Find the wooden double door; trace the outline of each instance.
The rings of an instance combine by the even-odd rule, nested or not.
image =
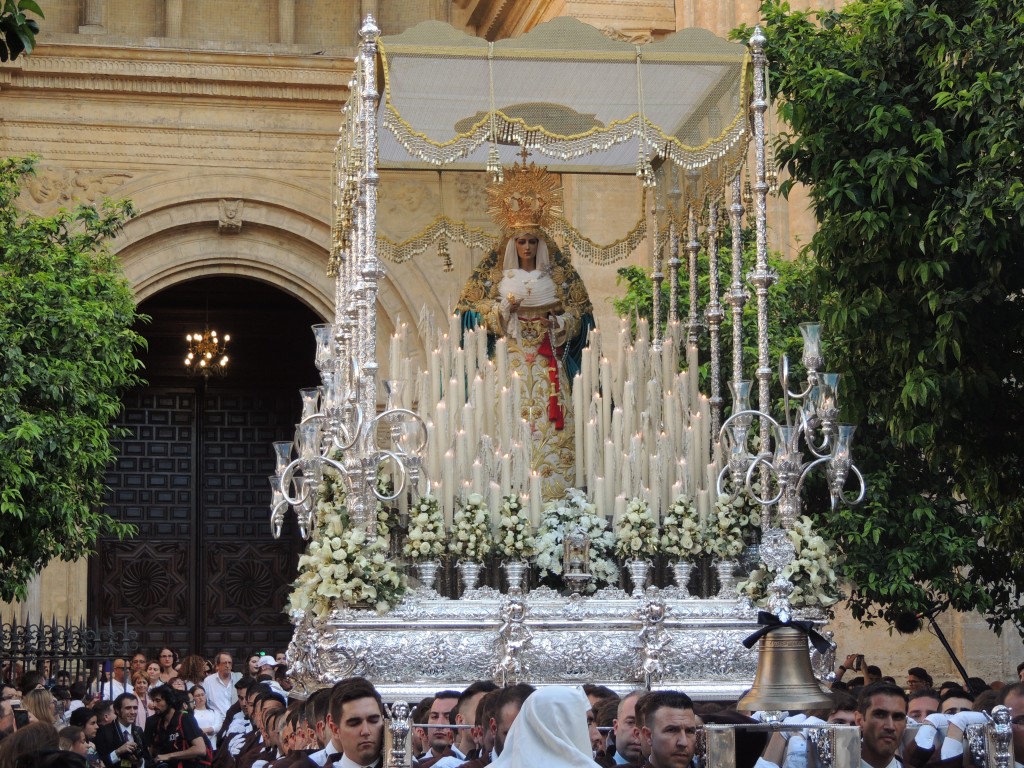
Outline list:
[[[272,441],[292,439],[299,403],[293,388],[279,391],[245,391],[214,379],[207,383],[200,380],[183,387],[145,388],[128,394],[120,422],[131,434],[119,442],[119,458],[108,474],[107,512],[117,519],[137,526],[138,535],[128,540],[101,538],[90,564],[89,620],[139,632],[139,645],[148,653],[166,645],[182,653],[198,653],[209,657],[224,648],[240,657],[251,652],[284,650],[291,636],[291,624],[283,611],[303,543],[290,520],[279,541],[270,537],[268,477],[274,470]]]

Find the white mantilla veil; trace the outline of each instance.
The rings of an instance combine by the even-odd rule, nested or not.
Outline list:
[[[591,706],[581,687],[554,686],[540,689],[527,698],[507,735],[503,750],[491,768],[508,768],[524,766],[536,766],[540,768],[595,768],[586,715]]]

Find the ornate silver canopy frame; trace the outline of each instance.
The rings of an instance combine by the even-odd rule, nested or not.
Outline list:
[[[317,363],[324,386],[306,392],[296,444],[280,443],[271,519],[276,533],[291,506],[305,533],[316,527],[316,490],[325,470],[343,477],[351,525],[364,529],[368,543],[376,537],[376,502],[428,491],[418,458],[425,441],[423,423],[390,381],[387,408],[378,415],[377,288],[384,273],[378,217],[379,168],[469,167],[496,172],[522,146],[542,155],[553,172],[636,173],[646,189],[642,222],[651,251],[656,296],[660,296],[665,248],[672,296],[667,319],[677,328],[675,296],[683,237],[690,277],[690,315],[684,324],[687,361],[695,376],[698,340],[706,325],[712,338],[710,412],[715,435],[722,422],[720,327],[725,313],[718,297],[718,233],[727,196],[732,230],[732,281],[724,298],[734,317],[733,380],[744,378],[740,315],[747,297],[742,274],[743,162],[752,139],[756,164],[754,222],[757,235],[757,266],[749,278],[757,290],[760,408],[767,411],[767,289],[774,277],[767,268],[763,38],[759,31],[751,41],[753,54],[702,31],[687,31],[644,48],[617,43],[572,19],[559,19],[518,40],[487,44],[435,23],[382,42],[373,18],[367,18],[340,135],[335,172],[333,238],[330,267],[337,276],[335,322],[318,330]],[[483,678],[542,684],[601,682],[625,690],[640,685],[683,688],[697,699],[734,699],[752,680],[758,657],[739,643],[756,627],[756,609],[741,599],[693,600],[682,590],[652,588],[633,598],[618,588],[564,596],[546,588],[502,594],[484,587],[470,590],[459,600],[445,600],[430,588],[411,590],[400,605],[384,615],[338,602],[327,615],[298,610],[291,615],[297,629],[288,652],[291,675],[308,691],[353,674],[367,675],[389,698],[404,699]],[[566,108],[596,120],[574,129],[557,109],[553,121],[530,126],[523,102],[543,100],[542,83],[599,66],[609,82],[633,83],[637,107],[605,115],[600,104],[574,103]],[[414,111],[424,98],[402,91],[398,73],[418,73],[417,82],[484,84],[468,124],[442,114],[420,130]],[[714,277],[703,319],[699,312],[697,260],[703,228]],[[442,222],[423,236],[429,242],[471,232]],[[382,490],[376,482],[380,465],[391,464],[401,482]],[[651,347],[660,352],[663,309],[656,300]],[[447,65],[463,67],[462,75],[424,76]],[[831,659],[815,657],[818,674],[828,673]],[[437,93],[437,104],[462,103]],[[496,101],[500,88],[520,88]],[[821,623],[820,613],[803,617]]]

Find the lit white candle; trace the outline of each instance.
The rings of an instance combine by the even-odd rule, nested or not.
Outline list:
[[[622,452],[624,448],[623,439],[623,408],[615,407],[612,413],[612,425],[611,440],[614,447],[617,452]],[[607,470],[605,475],[608,476]]]
[[[435,348],[429,356],[428,365],[428,372],[430,383],[430,405],[432,409],[436,408],[441,398],[441,375],[440,366],[441,354],[439,349]]]
[[[444,459],[442,469],[442,487],[440,495],[441,506],[444,516],[445,527],[450,527],[452,523],[453,507],[453,503],[457,490],[455,479],[455,459],[454,452],[449,449],[444,455]]]
[[[532,525],[536,528],[540,525],[542,505],[543,498],[542,493],[541,477],[535,470],[530,477],[530,517]]]
[[[610,493],[609,498],[613,498],[614,494],[618,490],[618,486],[615,480],[619,475],[618,459],[621,454],[615,447],[611,440],[606,440],[604,446],[604,462],[602,470],[602,474],[608,482]]]
[[[401,350],[401,339],[400,334],[396,333],[391,335],[390,346],[390,355],[388,377],[393,380],[401,379],[401,361],[403,357]]]
[[[709,491],[705,490],[700,490],[697,494],[696,500],[701,520],[706,523],[711,519],[711,497]]]
[[[584,467],[585,457],[585,427],[583,405],[582,377],[578,375],[575,379],[575,385],[572,392],[572,398],[574,437],[575,485],[579,488],[585,481]]]
[[[656,523],[660,523],[662,511],[662,476],[659,472],[660,467],[659,462],[659,458],[656,454],[652,454],[648,457],[650,465],[650,481],[648,495],[648,501],[651,514]]]
[[[464,479],[468,479],[470,465],[472,461],[467,433],[463,430],[459,430],[456,436],[456,469],[457,477],[460,482]]]
[[[449,449],[449,422],[446,403],[442,401],[437,404],[435,412],[435,434],[436,442],[442,454]]]
[[[472,492],[483,495],[487,489],[485,485],[484,478],[483,465],[479,459],[474,459],[471,470],[472,478]]]
[[[598,469],[597,450],[599,441],[597,420],[592,417],[587,421],[585,438],[586,446],[586,462],[585,467],[588,489],[593,495],[593,479],[598,473]],[[577,482],[581,482],[578,478]]]
[[[508,350],[507,341],[503,336],[497,339],[495,347],[495,355],[497,371],[497,381],[500,386],[507,386],[508,378]]]
[[[491,522],[492,532],[496,532],[500,521],[501,500],[502,494],[500,485],[492,480],[488,485],[489,495],[489,510],[491,514]]]
[[[502,447],[507,449],[511,441],[511,393],[507,386],[502,385],[499,394],[499,437]]]
[[[625,513],[626,507],[626,498],[625,494],[621,493],[615,497],[613,505],[613,525],[617,527],[620,523]]]
[[[501,489],[501,495],[506,496],[511,492],[512,474],[512,461],[510,453],[504,453],[501,459],[501,475],[500,479]]]
[[[603,476],[595,476],[594,485],[591,495],[591,501],[596,507],[598,515],[603,518],[607,516],[608,510],[606,506],[605,485],[605,481]]]
[[[623,384],[623,393],[621,402],[623,411],[623,417],[622,430],[624,435],[630,435],[634,432],[636,414],[639,412],[636,407],[633,382],[628,381]]]

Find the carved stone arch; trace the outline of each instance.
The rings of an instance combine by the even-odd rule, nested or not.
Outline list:
[[[124,190],[142,213],[127,224],[113,244],[139,302],[179,282],[221,274],[232,274],[270,283],[309,306],[325,321],[333,320],[335,280],[325,273],[331,233],[325,209],[322,215],[311,215],[305,205],[328,208],[325,202],[309,191],[310,187],[263,178],[258,186],[245,174],[213,177],[201,184],[193,177],[175,179],[162,174],[158,181],[149,179]],[[394,331],[394,318],[415,319],[419,311],[387,276],[379,285],[378,339],[385,339]],[[244,200],[241,228],[234,234],[223,234],[218,226],[221,209],[220,200]],[[424,360],[424,350],[417,336],[412,334],[410,352]],[[248,191],[248,197],[234,197]]]

